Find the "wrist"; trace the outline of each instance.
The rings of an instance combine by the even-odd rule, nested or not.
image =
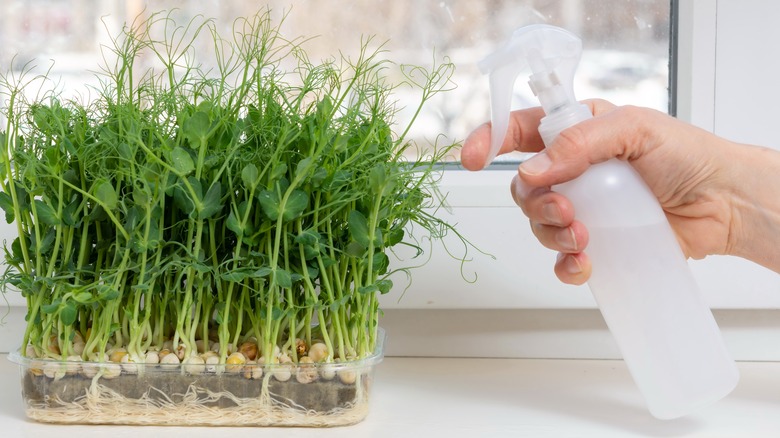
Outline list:
[[[728,177],[730,188],[731,223],[729,231],[728,254],[745,258],[780,273],[780,151],[761,147],[742,145],[735,145],[736,154],[727,154],[723,157],[729,162],[725,164],[731,168]]]

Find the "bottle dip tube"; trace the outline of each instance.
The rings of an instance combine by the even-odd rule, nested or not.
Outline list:
[[[588,285],[630,372],[652,415],[660,419],[681,417],[722,398],[733,390],[740,378],[736,365],[725,346],[717,324],[695,281],[684,255],[657,199],[635,170],[626,162],[613,159],[592,166],[580,177],[552,188],[567,197],[573,204],[576,218],[588,228],[589,244],[585,250],[592,261],[592,273]],[[489,75],[492,117],[491,148],[488,164],[497,154],[507,132],[513,84],[520,72],[529,67],[531,71],[529,84],[546,112],[538,131],[548,147],[562,130],[592,117],[588,107],[575,101],[573,90],[573,78],[582,50],[580,38],[564,30],[550,25],[533,25],[519,29],[505,45],[479,63],[481,70]]]

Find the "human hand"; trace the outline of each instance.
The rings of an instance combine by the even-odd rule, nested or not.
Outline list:
[[[550,190],[551,186],[576,178],[591,165],[614,158],[628,161],[638,172],[658,199],[686,255],[695,258],[702,258],[710,254],[733,254],[752,257],[738,248],[739,237],[744,234],[744,222],[735,217],[735,201],[742,198],[734,186],[750,166],[732,166],[730,161],[740,161],[739,156],[752,157],[758,148],[737,145],[657,111],[634,107],[617,107],[605,101],[587,101],[595,117],[562,132],[552,145],[521,165],[511,185],[512,196],[529,218],[534,234],[544,246],[560,252],[554,270],[561,282],[582,285],[589,277],[591,269],[587,253],[588,231],[577,219],[571,202],[562,195]],[[545,115],[540,108],[512,112],[509,130],[500,152],[543,150],[544,146],[537,130],[540,119]],[[468,170],[482,169],[490,144],[490,124],[485,124],[474,130],[464,143],[461,153],[462,164]]]

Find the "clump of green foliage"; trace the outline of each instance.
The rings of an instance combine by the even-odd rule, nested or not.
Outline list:
[[[161,348],[166,341],[187,356],[198,354],[198,340],[212,340],[223,364],[234,346],[251,338],[261,352],[280,351],[297,361],[296,342],[319,340],[328,346],[325,360],[362,358],[372,353],[377,341],[378,295],[391,290],[389,249],[401,244],[418,247],[407,231],[412,224],[438,238],[454,229],[430,213],[441,201],[434,190],[435,163],[451,146],[440,148],[430,156],[410,161],[405,151],[415,144],[393,130],[396,110],[384,71],[390,65],[364,41],[358,57],[311,63],[298,42],[285,39],[266,13],[236,23],[231,39],[223,39],[209,20],[179,28],[169,15],[157,15],[133,28],[127,27],[111,49],[118,62],[98,73],[102,84],[92,102],[63,101],[53,93],[37,99],[25,98],[25,74],[3,76],[6,126],[0,133],[0,205],[20,236],[5,246],[6,271],[1,282],[19,289],[29,305],[23,352],[40,357],[106,360],[111,351],[123,347],[132,362],[143,362],[147,351]],[[453,66],[445,63],[430,69],[407,68],[405,85],[419,87],[421,105],[448,86]],[[210,33],[217,68],[209,72],[190,61],[198,35]],[[157,66],[137,75],[139,59],[152,59]],[[279,360],[271,354],[264,354],[266,364]]]

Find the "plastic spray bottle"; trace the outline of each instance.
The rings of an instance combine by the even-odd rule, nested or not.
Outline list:
[[[634,380],[644,397],[651,415],[663,419],[679,417],[722,398],[736,386],[739,376],[735,363],[725,347],[718,327],[696,284],[683,253],[657,199],[635,170],[626,162],[614,159],[592,166],[579,178],[552,188],[568,197],[573,204],[576,218],[589,230],[589,243],[585,250],[592,262],[592,273],[588,284]],[[505,45],[479,63],[480,69],[489,75],[492,112],[491,150],[488,163],[495,158],[507,132],[513,86],[518,74],[530,66],[529,84],[546,114],[539,125],[539,133],[548,147],[562,130],[592,117],[588,107],[576,101],[573,90],[573,78],[582,50],[581,40],[566,30],[547,25],[533,25],[519,29]]]

